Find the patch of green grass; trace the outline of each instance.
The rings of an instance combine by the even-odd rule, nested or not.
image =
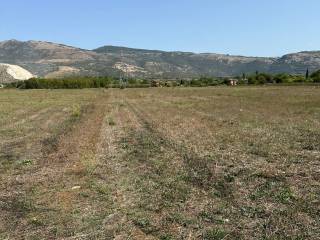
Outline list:
[[[268,180],[263,184],[257,187],[255,191],[250,195],[251,200],[256,200],[268,198],[272,199],[276,202],[278,202],[284,204],[288,204],[295,200],[294,194],[292,192],[284,183],[276,181],[272,181]]]
[[[111,202],[111,198],[109,186],[107,184],[100,182],[95,181],[92,177],[91,179],[88,180],[89,188],[95,192],[93,193],[97,193],[93,196],[89,196],[91,195],[88,193],[82,193],[83,198],[84,197],[87,197],[88,194],[88,197],[94,197],[99,199],[103,199],[107,202]]]
[[[248,206],[242,206],[240,209],[241,215],[245,217],[254,218],[262,218],[267,215],[264,209],[260,207]]]
[[[141,215],[141,213],[137,215],[136,215],[134,219],[133,220],[134,225],[135,225],[141,229],[144,233],[149,234],[153,234],[157,232],[158,231],[158,227],[154,225],[151,221],[149,217]]]
[[[33,200],[28,196],[22,196],[16,195],[18,196],[13,196],[9,198],[4,199],[0,199],[1,201],[2,209],[4,209],[12,213],[17,216],[23,217],[32,212],[36,211],[36,207]]]
[[[168,234],[165,234],[160,236],[160,240],[174,240],[175,239],[172,235]]]
[[[33,164],[33,160],[28,159],[24,159],[26,160],[19,161],[19,164],[24,166],[28,166]]]
[[[204,220],[207,222],[215,223],[219,224],[223,224],[225,222],[222,218],[220,214],[217,214],[209,211],[203,210],[204,211],[200,212],[199,216]]]
[[[186,226],[185,227],[196,223],[196,219],[192,219],[188,218],[182,214],[178,212],[172,212],[165,218],[166,222],[176,223],[182,226]]]
[[[110,194],[110,191],[107,185],[97,184],[99,185],[95,185],[95,189],[98,193],[102,195],[106,195]]]
[[[44,222],[40,219],[36,217],[32,217],[29,221],[32,225],[39,227],[39,226],[43,226],[44,224]]]
[[[166,183],[164,183],[164,190],[162,193],[162,199],[168,203],[178,203],[176,202],[182,203],[186,201],[190,192],[190,190],[186,184],[185,182],[180,181],[176,179],[171,180],[173,181],[166,181]]]
[[[300,137],[299,135],[298,141],[300,144],[302,149],[310,151],[320,151],[320,132],[318,131],[307,129],[304,129],[300,130]]]
[[[285,187],[276,192],[274,197],[280,202],[284,204],[288,204],[295,200],[295,197],[293,193],[288,187]]]
[[[212,156],[201,157],[194,153],[190,152],[185,152],[183,155],[183,159],[186,164],[187,175],[186,176],[188,181],[198,186],[206,188],[211,188],[212,185],[213,173],[209,166],[215,161],[210,157]]]
[[[229,179],[225,180],[223,177],[222,179],[218,179],[214,184],[214,195],[220,198],[232,198],[233,196],[233,188],[232,184],[230,184]]]
[[[82,112],[82,110],[80,106],[78,105],[73,105],[72,107],[71,118],[76,119],[80,117]]]
[[[224,239],[227,235],[227,234],[224,230],[220,229],[210,229],[206,231],[203,235],[203,239],[206,240],[220,240]]]
[[[273,186],[277,183],[272,181],[268,181],[263,184],[258,186],[255,190],[255,191],[250,194],[251,201],[252,200],[257,200],[261,198],[266,197],[271,195],[271,193]]]

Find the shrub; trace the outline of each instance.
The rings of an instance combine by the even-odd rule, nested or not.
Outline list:
[[[276,83],[288,83],[290,78],[288,74],[282,73],[280,74],[275,75],[274,79]]]
[[[249,84],[257,84],[258,83],[255,77],[256,76],[249,76],[248,81]]]
[[[250,75],[248,79],[248,83],[251,84],[261,84],[272,83],[274,79],[272,78],[274,78],[271,74],[265,73],[257,73],[254,75]]]
[[[320,70],[319,70],[315,72],[311,75],[311,79],[315,82],[320,82]]]

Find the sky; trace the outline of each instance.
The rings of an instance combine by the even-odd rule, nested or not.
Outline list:
[[[320,0],[314,0],[9,0],[0,0],[1,5],[0,24],[0,41],[14,39],[23,41],[28,40],[40,40],[61,43],[86,49],[93,49],[105,45],[123,46],[137,48],[173,51],[206,52],[253,56],[279,56],[289,53],[307,50],[320,50],[320,33],[319,29],[320,19]]]

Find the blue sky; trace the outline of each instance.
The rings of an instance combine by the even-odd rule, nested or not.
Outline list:
[[[279,56],[287,53],[305,50],[320,50],[320,33],[319,29],[320,19],[320,0],[314,0],[41,0],[1,0],[0,27],[0,41],[9,39],[28,40],[43,40],[67,44],[88,49],[92,49],[104,45],[118,45],[138,48],[220,53],[257,56]]]

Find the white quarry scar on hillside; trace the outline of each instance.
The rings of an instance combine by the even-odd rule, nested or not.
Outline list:
[[[11,82],[17,80],[17,81],[22,80],[26,80],[31,78],[35,76],[25,69],[19,66],[15,65],[0,63],[0,82],[4,83]]]

